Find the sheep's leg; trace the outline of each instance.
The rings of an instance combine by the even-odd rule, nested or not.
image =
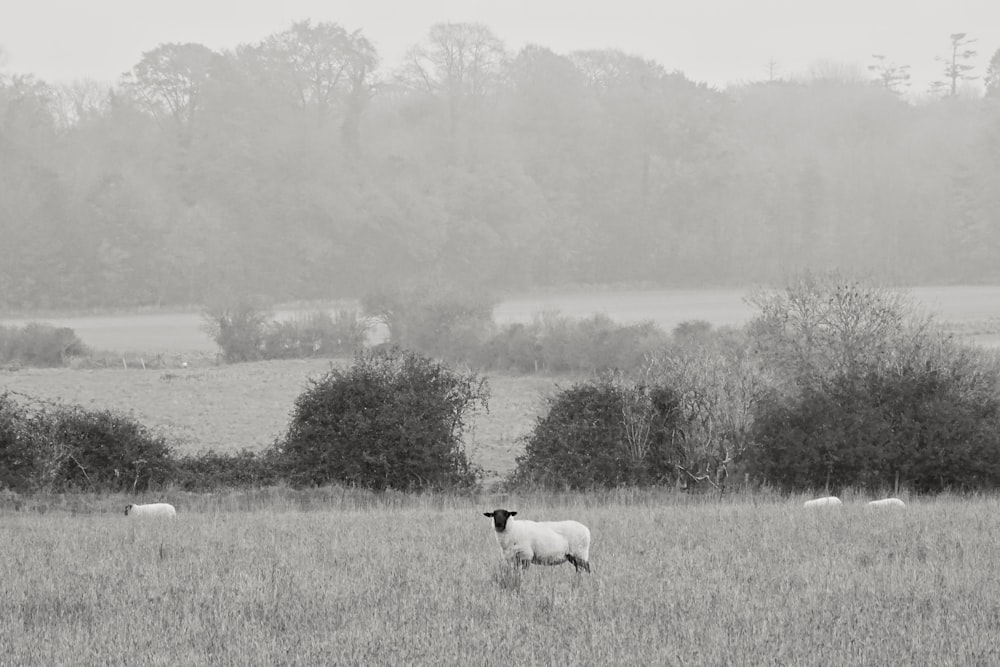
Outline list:
[[[531,564],[533,559],[533,554],[528,552],[518,552],[513,554],[510,560],[511,564],[516,568],[522,570],[527,570]]]

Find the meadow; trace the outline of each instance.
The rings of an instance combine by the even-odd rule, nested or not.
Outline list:
[[[624,490],[590,494],[374,495],[335,487],[304,491],[276,488],[195,496],[170,489],[138,500],[175,503],[180,516],[173,522],[140,522],[123,516],[128,497],[87,495],[0,499],[0,665],[115,664],[169,665],[458,664],[755,664],[1000,664],[1000,581],[994,575],[995,549],[1000,540],[1000,498],[911,498],[903,511],[870,511],[859,497],[832,511],[805,511],[802,497],[782,498],[764,493],[718,497]],[[20,397],[121,410],[167,436],[178,452],[261,450],[283,434],[296,398],[314,377],[347,360],[295,360],[217,366],[193,315],[75,319],[85,343],[109,351],[109,367],[0,371],[0,389]],[[573,378],[490,374],[490,410],[471,416],[466,449],[492,482],[508,473],[546,397]],[[533,567],[520,577],[503,568],[490,523],[481,513],[499,507],[519,510],[523,519],[577,518],[593,530],[592,575],[577,575],[570,566]],[[988,345],[1000,328],[992,307],[997,291],[970,290],[968,299],[942,294],[956,314],[949,322],[958,334]],[[741,317],[726,295],[679,297],[658,316],[732,324]],[[541,297],[533,302],[508,302],[497,321],[513,321],[551,306]],[[645,313],[647,295],[615,296],[618,306]],[[588,307],[563,300],[563,312]],[[128,369],[113,360],[128,351]],[[143,368],[135,359],[157,360]]]
[[[391,496],[358,500],[329,489],[305,495],[275,488],[258,494],[180,498],[176,521],[144,522],[124,518],[116,499],[95,499],[90,512],[0,513],[0,606],[0,652],[6,665],[86,664],[201,665],[424,664],[433,665],[668,664],[840,665],[847,664],[996,664],[1000,658],[1000,581],[994,576],[995,547],[1000,539],[1000,503],[995,499],[911,499],[907,510],[870,511],[856,498],[838,510],[804,511],[799,498],[737,497],[722,500],[622,491],[596,496],[527,495],[520,497]],[[480,514],[500,504],[534,518],[575,517],[592,527],[592,575],[577,575],[570,565],[531,568],[519,577],[502,568],[490,522]]]

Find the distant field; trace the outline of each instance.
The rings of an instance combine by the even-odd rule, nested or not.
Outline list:
[[[214,344],[201,330],[201,316],[190,313],[125,316],[85,317],[46,320],[74,328],[86,344],[98,350],[108,350],[109,369],[28,369],[0,372],[0,391],[9,390],[45,399],[130,412],[140,421],[164,433],[180,452],[260,450],[284,433],[296,397],[308,386],[308,378],[319,376],[331,366],[328,360],[297,360],[214,366]],[[601,311],[622,322],[652,319],[667,330],[686,320],[703,319],[719,326],[740,324],[753,315],[739,290],[677,290],[673,291],[616,291],[560,294],[508,300],[497,307],[494,315],[499,322],[525,321],[546,310],[554,310],[579,318]],[[489,471],[491,480],[510,471],[521,448],[519,439],[530,431],[536,416],[543,413],[545,397],[552,394],[559,379],[547,376],[514,376],[499,374],[489,377],[493,393],[488,414],[474,415],[465,440],[471,459]],[[913,289],[914,298],[951,326],[958,336],[987,345],[1000,345],[1000,287],[960,287]],[[158,353],[165,367],[141,371],[134,355],[129,358],[129,370],[123,370],[115,353],[136,352],[152,361]],[[186,359],[195,362],[181,369]]]
[[[319,377],[332,367],[330,360],[287,360],[216,366],[144,370],[137,367],[98,369],[24,369],[17,371],[0,371],[0,389],[42,399],[80,405],[92,409],[111,409],[123,411],[169,438],[181,454],[213,449],[224,453],[241,449],[262,450],[285,432],[297,396],[307,388],[309,378]],[[476,413],[470,420],[465,442],[471,460],[493,473],[490,478],[510,472],[521,447],[516,440],[531,429],[534,417],[544,410],[544,397],[554,389],[557,379],[547,376],[516,376],[497,374],[488,377],[492,393],[489,413]]]
[[[345,509],[339,497],[318,489],[308,505],[288,502],[277,488],[269,506],[241,506],[240,498],[173,498],[180,515],[171,523],[138,523],[121,515],[120,502],[97,501],[93,513],[0,512],[0,652],[3,664],[298,665],[999,665],[1000,580],[995,575],[996,544],[1000,543],[1000,505],[994,498],[914,500],[902,511],[868,511],[857,501],[833,511],[804,511],[800,499],[735,498],[724,502],[660,493],[630,497],[470,498],[419,496],[361,509]],[[526,519],[576,518],[588,524],[593,534],[591,575],[576,575],[570,566],[532,567],[521,579],[504,575],[490,524],[480,513],[498,506],[518,509]]]
[[[619,322],[653,321],[668,331],[683,321],[704,320],[718,326],[743,324],[753,316],[754,310],[744,302],[745,290],[717,289],[696,290],[606,290],[563,292],[508,299],[499,304],[493,314],[499,323],[527,321],[543,311],[556,311],[572,317],[584,317],[602,312]],[[113,316],[43,317],[37,320],[73,328],[84,343],[95,350],[167,355],[177,360],[185,354],[214,354],[218,348],[202,330],[203,320],[199,313],[163,313]],[[909,290],[915,301],[934,315],[939,321],[955,325],[957,333],[974,342],[1000,347],[1000,286],[960,286],[956,287],[922,287]],[[4,320],[0,317],[0,324],[24,324],[25,318]],[[276,315],[279,319],[290,316],[294,311],[278,310]]]

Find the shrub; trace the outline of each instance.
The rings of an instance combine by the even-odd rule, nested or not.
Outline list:
[[[871,373],[865,378],[839,376],[821,390],[813,388],[796,397],[763,404],[755,426],[757,446],[748,457],[749,468],[757,475],[786,492],[805,488],[829,488],[833,493],[846,486],[876,491],[902,484],[917,492],[995,488],[1000,482],[1000,397],[964,392],[960,384],[969,379],[931,369],[909,367],[890,374]]]
[[[682,435],[681,417],[676,395],[667,387],[626,383],[606,377],[594,382],[577,384],[551,398],[548,413],[537,419],[535,427],[526,439],[524,453],[518,457],[511,480],[514,485],[581,489],[670,482],[675,479],[674,464],[679,454],[674,442]]]
[[[64,365],[68,357],[85,355],[88,351],[72,329],[63,327],[56,327],[48,324],[31,322],[21,327],[8,327],[0,326],[0,363],[16,363],[28,366],[42,366],[47,367]]]
[[[246,489],[274,485],[280,481],[276,464],[269,450],[263,453],[253,452],[245,449],[233,454],[226,454],[209,451],[194,455],[187,455],[177,460],[172,481],[186,491],[199,492],[209,492],[232,488]]]
[[[219,304],[209,307],[203,315],[204,329],[219,347],[226,362],[242,362],[259,360],[262,356],[265,334],[270,316],[269,312],[252,299],[240,299],[232,303]]]
[[[287,436],[277,445],[276,458],[284,475],[293,485],[302,486],[339,482],[378,490],[440,488],[473,485],[479,473],[467,460],[461,440],[466,411],[478,403],[485,407],[488,395],[486,381],[471,374],[459,374],[419,354],[394,348],[359,353],[350,369],[333,369],[297,398]]]
[[[994,487],[1000,480],[1000,365],[984,351],[957,345],[925,316],[920,316],[901,293],[836,275],[818,276],[808,274],[793,280],[783,293],[759,294],[751,299],[763,311],[748,327],[754,351],[776,372],[775,392],[754,407],[753,442],[747,456],[747,467],[766,481],[785,490],[826,487],[833,492],[845,486],[877,490],[896,487],[897,481],[918,492]]]
[[[35,475],[36,459],[28,436],[30,432],[22,411],[8,393],[2,393],[0,397],[0,487],[22,492],[31,490],[33,479]]]
[[[76,406],[46,405],[27,410],[6,397],[0,403],[0,466],[3,470],[1,481],[11,489],[19,491],[51,491],[58,492],[74,490],[109,491],[135,491],[166,482],[172,474],[171,450],[162,437],[151,435],[145,427],[128,417],[109,411],[90,411]]]
[[[578,321],[551,311],[537,316],[531,324],[513,323],[503,327],[485,343],[477,360],[480,366],[505,370],[592,373],[602,373],[617,369],[630,370],[641,368],[650,356],[669,342],[668,336],[652,322],[620,325],[601,313]]]
[[[363,297],[362,304],[365,314],[383,323],[388,331],[390,344],[413,350],[424,355],[449,361],[469,362],[481,355],[483,346],[492,334],[494,326],[492,316],[495,300],[492,296],[478,292],[422,285],[403,289],[374,292]]]
[[[271,322],[266,328],[263,338],[262,356],[267,359],[300,358],[319,356],[331,356],[359,350],[365,343],[368,327],[364,320],[358,318],[357,312],[345,310],[339,310],[334,317],[328,312],[320,311],[279,322]]]

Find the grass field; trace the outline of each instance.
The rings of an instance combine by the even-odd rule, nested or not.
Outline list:
[[[0,494],[0,665],[146,664],[151,665],[536,665],[857,664],[1000,665],[1000,581],[995,576],[995,549],[1000,540],[1000,499],[912,498],[906,511],[871,512],[857,498],[835,511],[804,511],[799,498],[778,499],[768,496],[689,497],[666,491],[579,495],[537,494],[518,497],[368,494],[332,488],[299,492],[279,487],[256,491],[198,495],[172,491],[140,501],[166,500],[179,508],[176,522],[140,523],[123,517],[124,496],[37,497],[12,504]],[[144,371],[130,355],[128,367],[0,371],[0,392],[127,412],[168,437],[180,453],[264,448],[284,432],[296,396],[331,366],[327,360],[278,361],[217,367],[190,316],[95,319],[80,331],[86,342],[102,349],[164,355]],[[500,506],[520,510],[522,518],[577,518],[593,529],[592,575],[577,576],[570,566],[534,567],[520,578],[504,571],[485,511]],[[489,412],[473,415],[465,441],[471,459],[489,471],[487,482],[507,474],[548,394],[571,379],[494,374]],[[992,293],[972,290],[966,302],[950,291],[940,297],[966,314],[952,321],[959,334],[988,345],[1000,330]],[[724,304],[690,296],[703,310],[671,310],[667,316],[685,320],[734,315]],[[643,313],[642,297],[618,303]],[[519,318],[516,302],[499,320]],[[522,307],[536,311],[550,306],[542,300]]]
[[[15,665],[124,664],[177,665],[511,665],[674,665],[729,664],[837,665],[858,664],[983,665],[1000,663],[1000,582],[995,575],[995,549],[1000,537],[1000,503],[993,499],[914,500],[902,511],[869,511],[855,501],[833,511],[803,511],[800,499],[734,499],[723,503],[676,496],[619,492],[608,497],[458,498],[426,495],[354,508],[330,495],[303,507],[280,495],[237,512],[232,498],[177,499],[179,515],[174,522],[144,523],[125,518],[113,499],[97,501],[94,513],[0,513],[0,607],[0,663]],[[502,503],[529,518],[575,517],[593,529],[592,575],[576,575],[571,566],[533,567],[520,579],[505,574],[489,521],[480,513]]]

